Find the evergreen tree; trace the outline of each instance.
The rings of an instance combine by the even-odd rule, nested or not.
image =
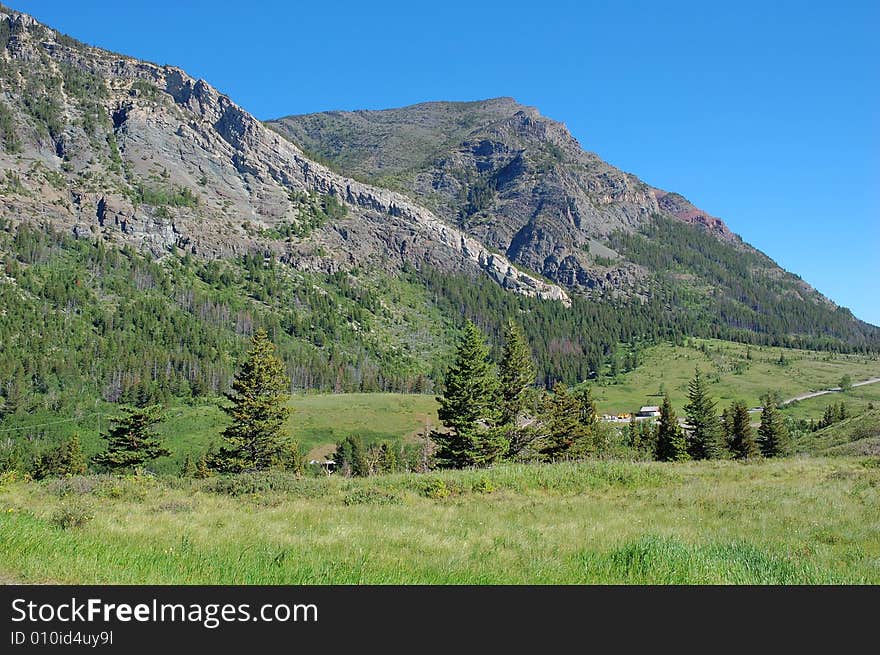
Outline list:
[[[736,459],[752,459],[760,456],[760,450],[750,423],[750,418],[747,406],[742,401],[736,401],[731,407],[731,439],[730,448],[733,455]]]
[[[305,470],[305,459],[300,449],[297,441],[291,440],[286,440],[283,446],[279,460],[278,465],[285,470],[300,474]]]
[[[79,435],[76,431],[65,445],[63,452],[63,475],[82,475],[86,474],[88,467],[88,461],[82,449],[79,439]]]
[[[504,336],[504,347],[499,365],[499,393],[501,404],[501,413],[499,423],[503,428],[508,444],[508,457],[514,457],[523,451],[537,436],[534,429],[524,425],[522,420],[532,405],[535,394],[534,386],[537,374],[533,356],[520,326],[510,319],[506,324]]]
[[[108,441],[108,449],[92,458],[94,463],[113,472],[137,469],[147,462],[170,454],[152,430],[153,426],[161,420],[160,409],[157,405],[143,408],[123,408],[124,415],[113,420],[114,424],[107,435],[101,436]]]
[[[716,411],[716,403],[708,396],[708,384],[697,367],[688,388],[688,403],[684,408],[687,421],[690,426],[690,431],[688,437],[688,449],[690,456],[694,459],[706,459],[719,457],[723,453],[722,434]]]
[[[336,470],[341,472],[345,475],[351,477],[367,477],[370,473],[367,458],[362,439],[359,435],[349,435],[340,442],[337,446],[334,458],[336,465]]]
[[[826,405],[823,416],[819,424],[820,428],[826,427],[832,425],[836,420],[837,416],[836,407],[832,404],[828,404],[830,405]]]
[[[181,466],[180,477],[185,478],[191,478],[195,477],[196,473],[196,465],[189,453],[187,453]]]
[[[758,432],[758,441],[762,454],[766,457],[777,457],[787,455],[791,447],[789,431],[784,419],[775,404],[764,405],[762,412],[761,422]]]
[[[399,467],[397,454],[393,443],[387,441],[383,441],[377,446],[378,454],[378,463],[379,471],[383,473],[393,473],[397,471]]]
[[[599,421],[597,406],[593,398],[590,386],[585,384],[576,388],[573,394],[579,408],[579,418],[580,424],[591,430],[597,426]]]
[[[212,475],[210,464],[210,459],[207,453],[206,453],[201,456],[197,462],[194,477],[198,479],[206,479]]]
[[[637,421],[637,445],[639,451],[652,458],[656,450],[656,436],[655,431],[648,420]]]
[[[225,395],[233,404],[222,409],[233,419],[223,433],[226,442],[214,459],[213,467],[225,472],[237,472],[254,469],[261,470],[278,464],[283,457],[287,439],[284,433],[284,424],[291,412],[286,403],[289,397],[290,380],[286,374],[282,362],[275,356],[274,347],[264,329],[258,329],[252,340],[252,348],[232,383],[232,392]]]
[[[69,441],[63,443],[37,456],[31,468],[31,475],[36,479],[86,474],[87,468],[87,461],[79,443],[78,433],[75,433]]]
[[[448,431],[443,432],[433,431],[430,438],[439,446],[435,455],[438,462],[445,467],[458,468],[469,466],[488,465],[503,455],[509,446],[502,432],[497,426],[499,416],[497,382],[484,335],[472,322],[468,322],[464,329],[453,360],[446,373],[443,395],[436,398],[439,403],[438,416]]]
[[[505,343],[499,366],[499,392],[501,403],[501,424],[515,424],[526,409],[528,404],[529,390],[534,386],[537,373],[533,357],[525,338],[519,325],[510,319],[505,328],[504,337]]]
[[[720,423],[721,433],[721,443],[723,446],[725,453],[729,455],[732,440],[733,430],[733,416],[731,407],[725,407],[722,412],[722,415]]]
[[[661,406],[660,415],[656,427],[655,459],[659,461],[686,461],[690,458],[687,448],[687,442],[672,408],[670,400],[667,393]]]
[[[553,389],[553,393],[545,401],[542,421],[544,428],[544,435],[541,440],[539,451],[543,458],[549,461],[554,461],[581,456],[591,450],[590,437],[590,423],[584,420],[582,403],[578,396],[572,394],[564,384],[558,382]]]

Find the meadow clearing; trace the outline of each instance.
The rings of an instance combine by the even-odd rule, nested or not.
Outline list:
[[[22,582],[176,584],[523,583],[766,584],[880,583],[880,459],[842,458],[794,458],[746,463],[715,461],[680,464],[601,461],[556,464],[502,465],[489,469],[381,476],[367,479],[299,478],[287,473],[267,473],[201,480],[171,478],[90,476],[34,482],[6,479],[0,491],[0,578]]]

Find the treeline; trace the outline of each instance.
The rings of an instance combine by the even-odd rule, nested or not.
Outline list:
[[[432,433],[431,437],[437,445],[435,456],[439,466],[457,468],[488,465],[505,459],[555,461],[611,454],[616,439],[610,427],[599,422],[597,410],[587,385],[571,389],[558,382],[551,393],[534,389],[535,367],[526,340],[516,324],[509,322],[506,330],[504,350],[497,364],[491,359],[485,337],[472,322],[466,325],[454,358],[448,369],[438,415],[446,429]],[[760,426],[756,432],[752,428],[748,409],[744,403],[736,401],[719,417],[715,401],[710,398],[706,378],[697,370],[689,386],[684,425],[674,414],[668,394],[664,399],[657,422],[632,420],[624,431],[624,443],[635,453],[661,461],[684,461],[692,459],[751,459],[762,456],[776,457],[790,454],[791,435],[773,397],[765,397]]]
[[[230,388],[235,362],[246,352],[248,338],[261,326],[272,336],[293,388],[335,392],[374,391],[433,393],[444,380],[443,359],[463,318],[473,321],[489,336],[492,357],[500,358],[505,320],[515,317],[534,353],[537,385],[551,391],[558,381],[570,386],[603,375],[613,376],[637,367],[641,348],[664,338],[681,344],[688,335],[718,336],[719,329],[706,311],[696,309],[688,292],[662,283],[647,299],[593,301],[575,297],[572,307],[509,293],[484,276],[450,275],[429,269],[407,269],[391,288],[356,270],[320,276],[300,273],[265,253],[251,253],[230,261],[204,261],[188,256],[168,256],[157,262],[128,246],[115,247],[90,234],[78,237],[53,231],[49,226],[0,224],[0,303],[0,419],[37,410],[61,413],[91,405],[98,399],[137,406],[216,396]],[[764,334],[723,334],[757,342],[776,339]]]
[[[764,395],[759,428],[752,428],[749,408],[741,401],[735,401],[719,415],[716,402],[709,396],[709,385],[698,368],[689,384],[684,421],[680,421],[673,410],[668,395],[664,396],[657,422],[632,419],[624,431],[626,443],[637,452],[659,461],[679,461],[717,459],[733,459],[748,460],[762,457],[781,457],[791,454],[793,441],[788,420],[779,411],[777,399],[771,394]]]
[[[574,297],[570,309],[557,302],[530,298],[506,291],[487,278],[444,274],[432,269],[407,270],[408,275],[426,285],[431,295],[431,300],[448,315],[462,317],[473,322],[490,337],[493,344],[493,355],[497,356],[503,342],[502,335],[507,318],[516,317],[534,353],[539,384],[549,390],[558,382],[573,385],[601,374],[606,366],[614,366],[618,344],[647,344],[666,339],[678,342],[689,334],[690,323],[687,312],[678,308],[684,304],[674,291],[661,290],[646,300],[615,300],[607,298],[600,302]]]
[[[657,215],[652,223],[636,233],[618,232],[610,236],[610,246],[629,259],[648,268],[671,284],[675,274],[692,274],[712,284],[713,290],[701,300],[703,314],[714,318],[713,324],[697,324],[698,330],[693,335],[745,341],[756,344],[848,352],[877,352],[880,348],[880,329],[856,320],[845,308],[832,308],[824,303],[804,300],[799,278],[789,274],[779,276],[762,272],[773,264],[765,255],[751,249],[730,247],[703,229]]]
[[[421,344],[414,345],[414,354],[392,349],[379,336],[369,336],[387,320],[382,299],[351,281],[346,274],[321,277],[298,276],[291,268],[262,255],[248,255],[233,261],[203,262],[190,257],[168,257],[159,263],[128,247],[113,247],[96,238],[77,238],[42,227],[0,225],[0,305],[0,417],[37,408],[59,411],[96,399],[141,405],[219,394],[229,388],[236,359],[243,354],[249,337],[261,326],[273,335],[294,387],[330,391],[431,391],[430,363],[423,361]]]
[[[437,414],[444,428],[427,432],[420,443],[406,446],[383,442],[365,447],[358,435],[350,435],[337,444],[333,459],[318,464],[346,476],[365,476],[406,470],[426,472],[434,468],[486,467],[501,461],[552,462],[598,457],[652,458],[661,461],[778,457],[791,454],[792,436],[772,394],[764,396],[759,429],[753,431],[748,407],[738,400],[719,415],[705,378],[698,368],[689,385],[684,421],[679,421],[666,395],[656,422],[632,420],[622,432],[601,422],[588,384],[571,388],[558,381],[550,392],[536,385],[537,371],[532,351],[519,324],[508,320],[499,357],[493,360],[485,334],[473,323],[467,321],[446,372]],[[240,363],[222,408],[231,419],[221,434],[222,444],[184,460],[180,476],[203,478],[216,474],[235,474],[276,469],[302,474],[308,469],[296,442],[284,431],[289,412],[290,379],[267,332],[260,327],[251,340],[249,353]],[[152,429],[163,418],[160,406],[125,407],[104,436],[108,447],[91,459],[91,468],[114,473],[141,471],[154,460],[171,454]],[[84,474],[90,468],[75,434],[71,440],[28,459],[2,461],[2,470],[22,471],[36,478]],[[839,419],[843,412],[835,408],[826,412],[829,421]]]

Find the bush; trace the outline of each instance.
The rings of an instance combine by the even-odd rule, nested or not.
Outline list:
[[[80,528],[95,517],[92,509],[89,505],[79,502],[74,502],[63,505],[55,511],[51,519],[51,523],[58,528],[63,529]]]
[[[22,473],[14,469],[0,473],[0,490],[7,486],[13,484],[24,481],[27,482],[31,479],[29,475],[25,473]]]
[[[474,483],[472,487],[473,492],[478,493],[486,494],[494,492],[496,489],[495,487],[489,479],[485,477],[482,477]]]
[[[237,497],[254,494],[264,494],[272,492],[282,493],[305,498],[314,498],[326,495],[328,489],[326,481],[318,478],[302,479],[288,472],[276,471],[265,471],[267,472],[249,473],[221,476],[210,482],[206,489],[212,492]]]
[[[443,499],[448,497],[451,493],[449,488],[444,480],[440,478],[432,478],[423,483],[422,489],[422,493],[425,497],[435,499]]]
[[[154,478],[146,476],[128,476],[122,477],[106,476],[94,489],[94,495],[101,498],[122,500],[134,502],[142,502],[146,500],[151,492],[157,488],[158,484]]]
[[[343,503],[348,506],[357,505],[383,505],[398,504],[402,501],[398,496],[375,489],[356,489],[344,497]]]
[[[69,478],[59,479],[53,479],[48,481],[45,488],[49,492],[61,498],[71,495],[83,495],[93,493],[102,481],[109,479],[109,476],[74,476]]]

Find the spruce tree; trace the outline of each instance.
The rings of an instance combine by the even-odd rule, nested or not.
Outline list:
[[[95,464],[112,472],[126,471],[139,468],[147,462],[170,454],[152,430],[153,426],[161,420],[160,408],[156,405],[143,408],[123,408],[124,415],[113,420],[114,425],[103,438],[108,441],[107,450],[94,456],[92,460]]]
[[[207,453],[201,456],[197,462],[196,465],[194,477],[197,479],[206,479],[212,475],[210,464],[210,459]]]
[[[501,412],[500,423],[505,424],[514,424],[526,409],[529,398],[529,391],[535,383],[537,372],[532,353],[519,325],[511,320],[507,322],[504,334],[504,347],[499,365],[499,392],[501,403]]]
[[[660,415],[657,423],[656,430],[655,458],[659,461],[686,461],[690,458],[687,448],[687,442],[672,407],[671,402],[667,393],[661,406]]]
[[[87,461],[81,449],[77,432],[71,439],[50,450],[39,455],[34,461],[30,471],[35,480],[51,477],[57,477],[86,474],[87,468]]]
[[[758,432],[758,441],[762,454],[766,457],[779,457],[789,454],[791,447],[791,438],[783,416],[774,403],[764,406],[762,411],[761,422]]]
[[[278,464],[283,457],[287,439],[284,430],[284,425],[291,412],[287,405],[289,397],[290,380],[281,361],[276,357],[274,346],[264,329],[258,329],[254,336],[251,349],[232,383],[232,392],[225,395],[233,404],[222,408],[233,420],[222,433],[226,443],[212,460],[213,467],[225,472],[238,472],[246,470],[263,470]]]
[[[823,416],[819,424],[820,428],[826,427],[833,424],[836,420],[836,410],[834,405],[830,404],[826,405]]]
[[[564,384],[558,382],[554,387],[552,395],[546,399],[542,418],[545,435],[541,438],[539,451],[543,458],[549,461],[554,461],[581,456],[593,450],[590,441],[592,424],[591,415],[585,414],[581,399],[576,395],[570,392]]]
[[[453,468],[487,465],[504,455],[508,445],[502,431],[498,427],[499,413],[498,384],[484,335],[470,320],[465,326],[452,363],[446,372],[443,396],[436,398],[439,404],[438,417],[447,429],[443,432],[435,431],[431,433],[431,438],[438,446],[435,457],[442,466]]]
[[[594,428],[598,425],[599,421],[597,406],[593,398],[590,386],[585,384],[577,388],[573,394],[578,404],[579,410],[579,418],[581,425],[590,429]]]
[[[180,473],[180,477],[185,478],[191,478],[195,477],[196,473],[196,465],[189,453],[187,453],[181,466]]]
[[[742,401],[736,401],[731,407],[731,439],[730,448],[733,455],[736,459],[752,459],[760,456],[760,450],[750,423],[750,417],[747,406]]]
[[[499,423],[503,428],[505,436],[509,444],[507,455],[513,457],[523,451],[536,437],[535,431],[522,423],[535,395],[534,386],[537,372],[532,353],[519,325],[510,319],[506,325],[504,336],[504,347],[499,365],[499,393],[501,408]]]
[[[340,471],[345,475],[349,477],[365,477],[370,473],[365,450],[362,439],[359,435],[349,435],[340,442],[337,446],[334,458],[336,465],[336,470]]]
[[[63,464],[64,468],[63,474],[68,475],[82,475],[86,474],[88,467],[88,461],[82,449],[79,439],[79,434],[75,432],[69,441],[64,446]]]
[[[684,408],[687,422],[690,426],[688,438],[688,449],[690,456],[694,459],[706,459],[720,457],[723,452],[721,427],[719,423],[716,411],[716,404],[708,395],[708,384],[697,367],[688,388],[688,403]]]

